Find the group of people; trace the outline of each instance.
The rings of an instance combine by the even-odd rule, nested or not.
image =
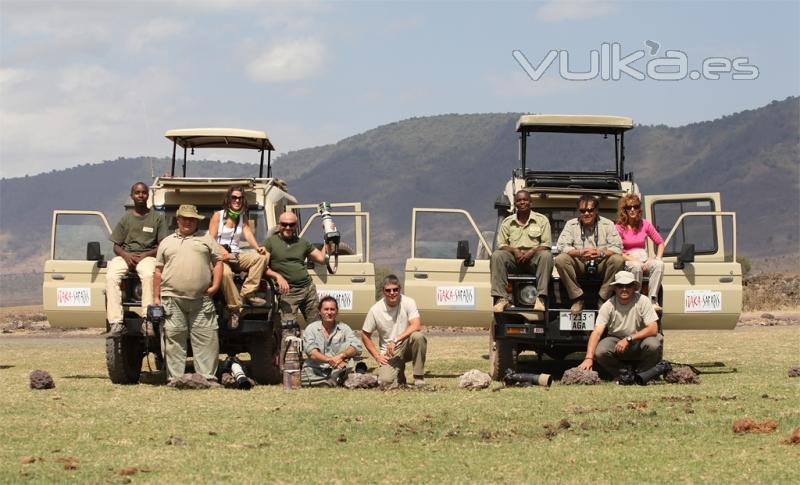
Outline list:
[[[188,343],[192,345],[195,371],[208,379],[216,379],[219,351],[217,315],[212,297],[221,289],[227,306],[230,328],[238,327],[242,305],[256,307],[265,306],[266,300],[255,295],[263,274],[274,280],[281,295],[281,313],[286,316],[300,312],[309,324],[304,333],[304,351],[307,356],[302,374],[303,385],[337,385],[353,366],[354,358],[362,353],[362,344],[378,363],[378,378],[382,385],[405,385],[405,362],[413,362],[414,385],[423,385],[427,342],[422,334],[420,317],[414,300],[402,294],[398,278],[390,274],[382,283],[384,298],[371,307],[364,324],[360,343],[349,326],[338,320],[338,302],[331,296],[320,298],[305,265],[306,258],[323,265],[327,248],[318,249],[297,234],[297,215],[286,211],[279,216],[277,233],[266,239],[263,246],[258,244],[249,225],[247,200],[243,187],[231,187],[226,194],[222,209],[211,216],[207,234],[197,235],[201,220],[205,219],[193,205],[181,205],[176,212],[177,229],[169,235],[165,217],[147,206],[149,188],[144,182],[138,182],[130,188],[134,207],[121,218],[111,235],[115,256],[107,266],[107,317],[110,337],[120,337],[125,333],[120,286],[121,280],[128,271],[137,271],[142,284],[142,308],[160,304],[164,309],[164,349],[168,378],[175,379],[184,374]],[[234,284],[234,273],[248,272],[240,290]],[[256,251],[240,252],[242,238]],[[378,333],[379,347],[372,342],[372,333]]]
[[[599,200],[591,195],[582,195],[577,202],[577,217],[566,222],[555,247],[558,254],[553,258],[551,229],[547,217],[532,210],[530,192],[521,189],[514,196],[515,213],[502,221],[490,261],[493,310],[502,313],[509,305],[507,286],[509,272],[536,274],[537,281],[537,298],[533,311],[544,311],[553,266],[570,300],[570,313],[580,315],[585,306],[584,293],[578,279],[594,278],[599,281],[597,317],[581,369],[592,370],[594,359],[615,378],[626,361],[637,361],[637,368],[646,369],[661,360],[663,338],[658,334],[658,296],[663,269],[664,241],[651,223],[643,218],[640,197],[632,193],[619,198],[616,222],[599,215]],[[645,272],[649,277],[647,296],[638,294]],[[648,237],[655,246],[655,257],[650,257],[646,248]]]

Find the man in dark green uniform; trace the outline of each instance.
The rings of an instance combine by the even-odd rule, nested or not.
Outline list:
[[[266,272],[267,276],[276,280],[281,294],[281,310],[284,322],[289,319],[299,310],[307,323],[319,320],[320,316],[318,308],[319,300],[316,289],[305,265],[306,257],[319,264],[325,264],[325,247],[321,250],[317,249],[309,242],[296,235],[297,223],[298,219],[293,212],[285,212],[280,215],[278,233],[270,237],[265,241],[264,246],[270,254],[269,267]]]

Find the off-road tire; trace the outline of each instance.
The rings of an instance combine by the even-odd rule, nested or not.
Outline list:
[[[138,384],[141,372],[142,360],[144,356],[142,342],[140,338],[131,336],[123,336],[121,337],[106,338],[106,360],[108,372],[111,382],[115,384]]]
[[[500,340],[495,340],[493,330],[490,334],[490,345],[489,354],[490,374],[493,380],[501,381],[507,369],[511,369],[516,372],[516,353],[514,345],[506,341]],[[491,326],[495,326],[494,321]]]
[[[278,357],[280,347],[274,333],[270,332],[265,332],[252,335],[248,344],[248,352],[250,355],[250,375],[258,384],[267,385],[280,383],[281,379],[280,367],[276,364]],[[277,325],[280,326],[280,320]]]
[[[339,255],[343,256],[348,255],[352,255],[356,254],[354,248],[347,244],[340,241],[339,246]],[[313,246],[317,249],[322,249],[323,244],[319,243],[314,243]]]

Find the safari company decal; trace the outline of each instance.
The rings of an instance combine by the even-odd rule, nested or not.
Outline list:
[[[436,290],[436,302],[437,306],[468,307],[475,307],[475,288],[466,286],[439,286]]]
[[[332,296],[337,300],[338,306],[340,310],[353,310],[353,291],[335,290],[322,290],[317,292],[320,299],[326,296]]]
[[[717,312],[721,311],[722,303],[722,293],[719,291],[703,290],[685,290],[685,305],[684,310],[686,313],[703,312]]]
[[[57,288],[56,295],[56,304],[60,307],[64,306],[69,307],[87,307],[91,306],[91,293],[90,288]]]

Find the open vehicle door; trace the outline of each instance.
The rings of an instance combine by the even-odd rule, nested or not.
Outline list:
[[[411,248],[411,257],[406,261],[404,293],[416,301],[424,325],[488,327],[492,321],[489,260],[491,249],[469,213],[459,209],[414,208],[412,213]]]
[[[721,212],[720,193],[700,193],[694,194],[654,195],[645,197],[646,216],[655,226],[665,241],[663,286],[663,307],[662,326],[667,329],[731,329],[735,327],[742,310],[742,276],[740,264],[736,262],[736,218],[734,212]]]
[[[339,250],[338,267],[335,274],[329,273],[325,265],[314,264],[309,271],[320,297],[327,295],[336,297],[339,308],[339,319],[346,323],[353,329],[360,329],[369,309],[375,302],[375,272],[374,265],[370,260],[369,236],[370,234],[369,213],[361,211],[361,203],[332,203],[330,214],[334,219],[341,236]],[[287,210],[295,211],[302,222],[302,228],[299,235],[310,241],[322,241],[321,220],[316,204],[287,205]]]
[[[50,255],[44,266],[43,297],[44,310],[52,327],[105,327],[106,319],[105,290],[105,260],[88,260],[90,256],[95,257],[99,253],[103,255],[104,259],[113,257],[113,247],[109,238],[111,229],[106,218],[101,212],[89,211],[55,210],[52,216]],[[89,243],[94,243],[94,255],[87,254]]]

